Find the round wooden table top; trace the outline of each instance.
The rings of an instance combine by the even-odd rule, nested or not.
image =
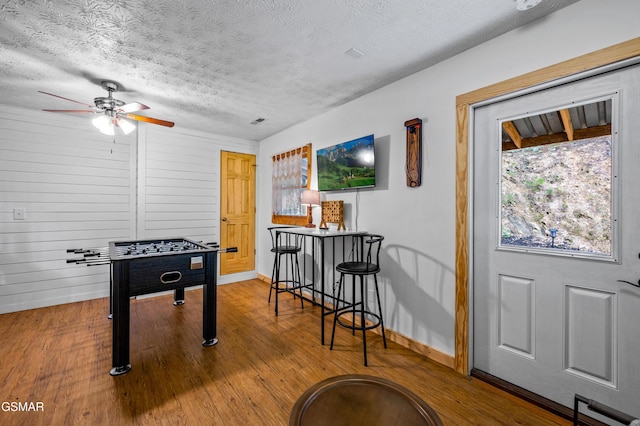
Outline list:
[[[294,405],[289,422],[289,426],[298,426],[329,425],[333,426],[350,425],[382,426],[399,425],[430,425],[439,426],[443,424],[436,412],[425,402],[413,392],[398,384],[383,378],[364,375],[343,375],[326,379],[312,386],[303,393]]]

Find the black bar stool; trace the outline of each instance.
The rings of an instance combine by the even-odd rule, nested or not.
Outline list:
[[[377,279],[377,274],[380,270],[379,261],[379,254],[384,237],[380,235],[369,235],[364,237],[367,245],[366,261],[352,261],[340,263],[336,268],[340,275],[339,284],[334,309],[335,308],[330,349],[333,349],[336,326],[338,324],[353,331],[361,330],[363,335],[364,365],[367,366],[366,340],[366,331],[381,326],[384,347],[387,348],[382,309]],[[366,307],[366,289],[368,281],[365,276],[373,275],[375,286],[375,293],[378,310],[377,314]],[[339,296],[343,292],[344,275],[352,275],[352,302],[343,301],[343,307],[339,306]],[[351,323],[347,322],[342,316],[351,312]],[[360,300],[357,300],[356,283],[359,282]],[[360,318],[356,322],[356,316]]]
[[[291,227],[286,226],[268,227],[272,242],[272,247],[271,252],[275,254],[268,300],[270,304],[272,292],[275,290],[275,314],[278,315],[278,294],[282,292],[290,292],[296,297],[295,289],[298,289],[300,293],[301,306],[304,307],[302,293],[302,284],[298,256],[301,251],[301,246],[302,236],[279,231]],[[281,280],[281,264],[283,256],[285,261],[284,278]]]

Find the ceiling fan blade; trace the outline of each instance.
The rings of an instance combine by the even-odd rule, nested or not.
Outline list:
[[[121,106],[117,108],[116,109],[117,112],[125,113],[129,113],[144,110],[149,109],[149,107],[143,104],[137,102],[133,102]]]
[[[50,112],[70,113],[96,113],[100,111],[94,110],[96,109],[90,110],[57,110],[47,109],[43,109],[43,111]]]
[[[145,116],[138,115],[132,114],[122,114],[125,118],[156,124],[168,127],[173,127],[175,123],[168,121],[153,118]]]
[[[91,105],[90,105],[83,102],[77,101],[67,98],[57,95],[41,91],[37,91],[40,93],[48,95],[62,99],[82,105],[92,108],[95,106]]]

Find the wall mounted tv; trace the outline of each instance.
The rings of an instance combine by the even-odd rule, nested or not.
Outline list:
[[[375,186],[375,163],[374,134],[363,137],[322,149],[317,150],[317,167],[318,191],[332,191],[354,189]]]

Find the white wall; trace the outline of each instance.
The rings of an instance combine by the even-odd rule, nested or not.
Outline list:
[[[107,265],[90,267],[66,263],[68,248],[104,247],[111,241],[148,238],[187,237],[207,242],[219,240],[219,172],[221,150],[257,154],[257,142],[174,128],[167,129],[141,123],[138,131],[128,136],[109,137],[98,133],[87,118],[0,106],[0,314],[14,311],[109,296],[109,269]],[[26,219],[14,220],[13,208],[26,209]]]
[[[326,193],[323,199],[344,199],[347,211],[347,227],[356,228],[356,207],[359,213],[357,223],[359,229],[382,234],[386,237],[382,262],[384,289],[385,326],[417,341],[450,355],[454,355],[455,233],[455,97],[461,94],[640,36],[637,18],[640,14],[640,3],[636,0],[583,0],[526,27],[518,29],[306,122],[302,123],[264,140],[260,144],[258,183],[262,201],[258,217],[259,253],[258,273],[269,276],[271,269],[270,242],[266,230],[271,220],[271,155],[310,142],[315,150],[371,133],[375,135],[378,185],[376,189],[356,192]],[[423,175],[421,188],[410,189],[405,185],[405,133],[404,122],[415,117],[423,119]],[[314,168],[312,176],[312,188],[317,186]],[[366,57],[359,60],[377,60]],[[315,224],[319,214],[316,210]]]

